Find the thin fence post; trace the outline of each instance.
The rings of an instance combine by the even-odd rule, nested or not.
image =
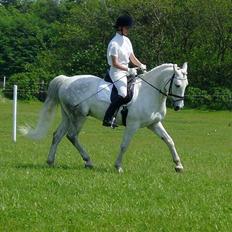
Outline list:
[[[6,76],[2,77],[4,78],[3,81],[3,90],[5,90],[6,80]]]
[[[17,125],[17,85],[14,85],[13,96],[13,141],[16,142],[16,131],[17,127],[16,129]]]

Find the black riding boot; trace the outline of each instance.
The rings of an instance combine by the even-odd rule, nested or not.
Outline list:
[[[103,126],[107,126],[108,127],[112,126],[113,127],[117,127],[117,124],[112,122],[114,114],[124,102],[124,98],[122,96],[118,96],[109,106],[105,114],[105,116],[103,120]]]

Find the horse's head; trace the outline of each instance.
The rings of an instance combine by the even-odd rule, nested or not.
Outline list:
[[[184,96],[185,90],[188,84],[187,75],[187,62],[185,62],[182,68],[177,67],[177,65],[174,65],[174,73],[170,80],[170,84],[168,85],[167,86],[168,89],[166,90],[168,94],[168,95],[172,97],[174,110],[177,111],[184,107]]]

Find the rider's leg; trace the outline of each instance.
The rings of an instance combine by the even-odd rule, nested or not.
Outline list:
[[[124,102],[124,98],[122,96],[118,95],[116,99],[114,99],[114,100],[109,106],[105,114],[103,121],[103,126],[111,126],[111,125],[115,127],[117,126],[116,124],[112,125],[112,120],[115,113]]]
[[[115,113],[120,107],[124,103],[124,99],[127,95],[127,79],[126,77],[114,82],[114,84],[118,91],[118,95],[109,106],[105,114],[104,120],[103,121],[103,125],[106,126],[113,126],[113,127],[117,126],[116,124],[112,123],[112,120]],[[115,125],[112,125],[113,124]]]

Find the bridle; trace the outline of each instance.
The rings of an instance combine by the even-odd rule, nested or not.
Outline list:
[[[177,98],[177,100],[172,100],[175,102],[180,101],[185,99],[185,97],[184,96],[180,96],[172,93],[173,82],[175,78],[178,80],[185,80],[188,78],[177,78],[175,75],[175,69],[174,72],[172,76],[166,83],[164,86],[164,90],[166,86],[170,83],[169,89],[166,93],[164,92],[160,89],[150,83],[141,77],[143,75],[139,75],[138,78],[139,78],[149,85],[150,86],[156,90],[163,95],[167,97],[170,96]],[[174,69],[174,66],[173,67]]]

